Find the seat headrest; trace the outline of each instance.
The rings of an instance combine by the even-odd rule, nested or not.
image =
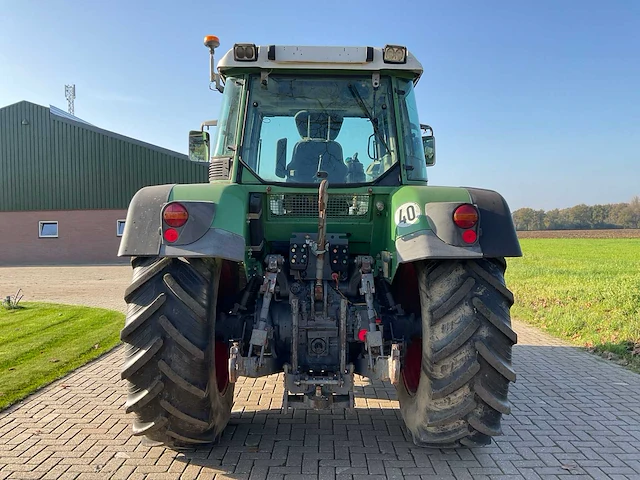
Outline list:
[[[336,114],[329,114],[325,112],[318,112],[300,111],[295,116],[295,120],[298,131],[301,137],[306,138],[310,138],[326,140],[335,140],[339,133],[343,120],[343,116]]]

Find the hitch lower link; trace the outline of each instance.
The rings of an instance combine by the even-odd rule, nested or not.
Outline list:
[[[259,291],[263,294],[263,300],[259,316],[258,327],[253,329],[250,341],[249,357],[253,356],[254,350],[259,350],[259,355],[258,366],[264,365],[264,356],[265,350],[268,340],[269,332],[268,317],[270,304],[275,292],[277,276],[283,266],[284,258],[280,255],[272,255],[267,256],[265,261],[266,269],[263,283]]]
[[[367,309],[368,328],[359,331],[359,339],[364,342],[367,353],[368,369],[372,378],[383,381],[389,381],[395,385],[399,381],[400,373],[400,352],[401,344],[397,342],[392,343],[389,357],[383,354],[383,325],[374,308],[374,302],[375,286],[373,272],[374,259],[370,256],[357,256],[356,263],[360,270],[361,278],[360,294],[364,296]]]
[[[265,360],[265,351],[272,329],[268,321],[269,309],[271,301],[275,292],[277,276],[283,266],[284,258],[280,255],[268,255],[266,259],[266,270],[260,290],[263,295],[263,301],[259,316],[257,327],[252,330],[248,354],[246,357],[241,356],[240,341],[232,341],[229,350],[228,372],[230,382],[235,383],[239,376],[256,377],[276,372],[272,357]],[[236,304],[233,311],[245,310],[244,306]],[[245,299],[242,303],[247,303]]]

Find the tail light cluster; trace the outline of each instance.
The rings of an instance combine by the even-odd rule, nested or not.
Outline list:
[[[173,243],[178,240],[180,233],[179,229],[183,227],[187,222],[189,218],[189,214],[186,208],[182,204],[174,202],[166,205],[162,212],[163,224],[163,239],[169,243]]]
[[[465,243],[471,244],[477,242],[477,233],[476,228],[479,218],[479,214],[477,209],[475,206],[468,204],[463,204],[456,208],[453,214],[453,221],[455,225],[464,230],[461,235],[462,239]]]

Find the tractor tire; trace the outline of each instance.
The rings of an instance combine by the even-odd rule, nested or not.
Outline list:
[[[125,344],[125,358],[121,376],[129,385],[126,411],[135,413],[132,434],[145,436],[154,443],[159,442],[171,447],[187,447],[195,444],[214,443],[219,437],[229,420],[233,399],[233,385],[228,378],[228,346],[215,338],[216,309],[221,263],[212,260],[142,257],[132,258],[133,279],[125,294],[128,310],[121,338]]]
[[[408,344],[403,360],[400,380],[396,386],[402,415],[415,444],[420,446],[441,448],[472,447],[491,444],[491,437],[501,435],[501,416],[510,413],[507,386],[517,378],[511,366],[512,347],[517,341],[517,336],[511,327],[509,310],[513,303],[513,294],[505,287],[504,274],[507,265],[503,259],[482,259],[470,261],[423,261],[415,263],[421,309],[422,337],[415,337]]]

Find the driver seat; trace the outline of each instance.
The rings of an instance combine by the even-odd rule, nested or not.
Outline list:
[[[287,182],[310,183],[317,179],[317,170],[328,172],[328,179],[340,183],[344,183],[348,167],[344,164],[342,146],[334,140],[338,135],[344,118],[337,114],[330,114],[322,112],[299,111],[294,118],[297,129],[302,139],[296,143],[293,150],[291,162],[287,165]]]

